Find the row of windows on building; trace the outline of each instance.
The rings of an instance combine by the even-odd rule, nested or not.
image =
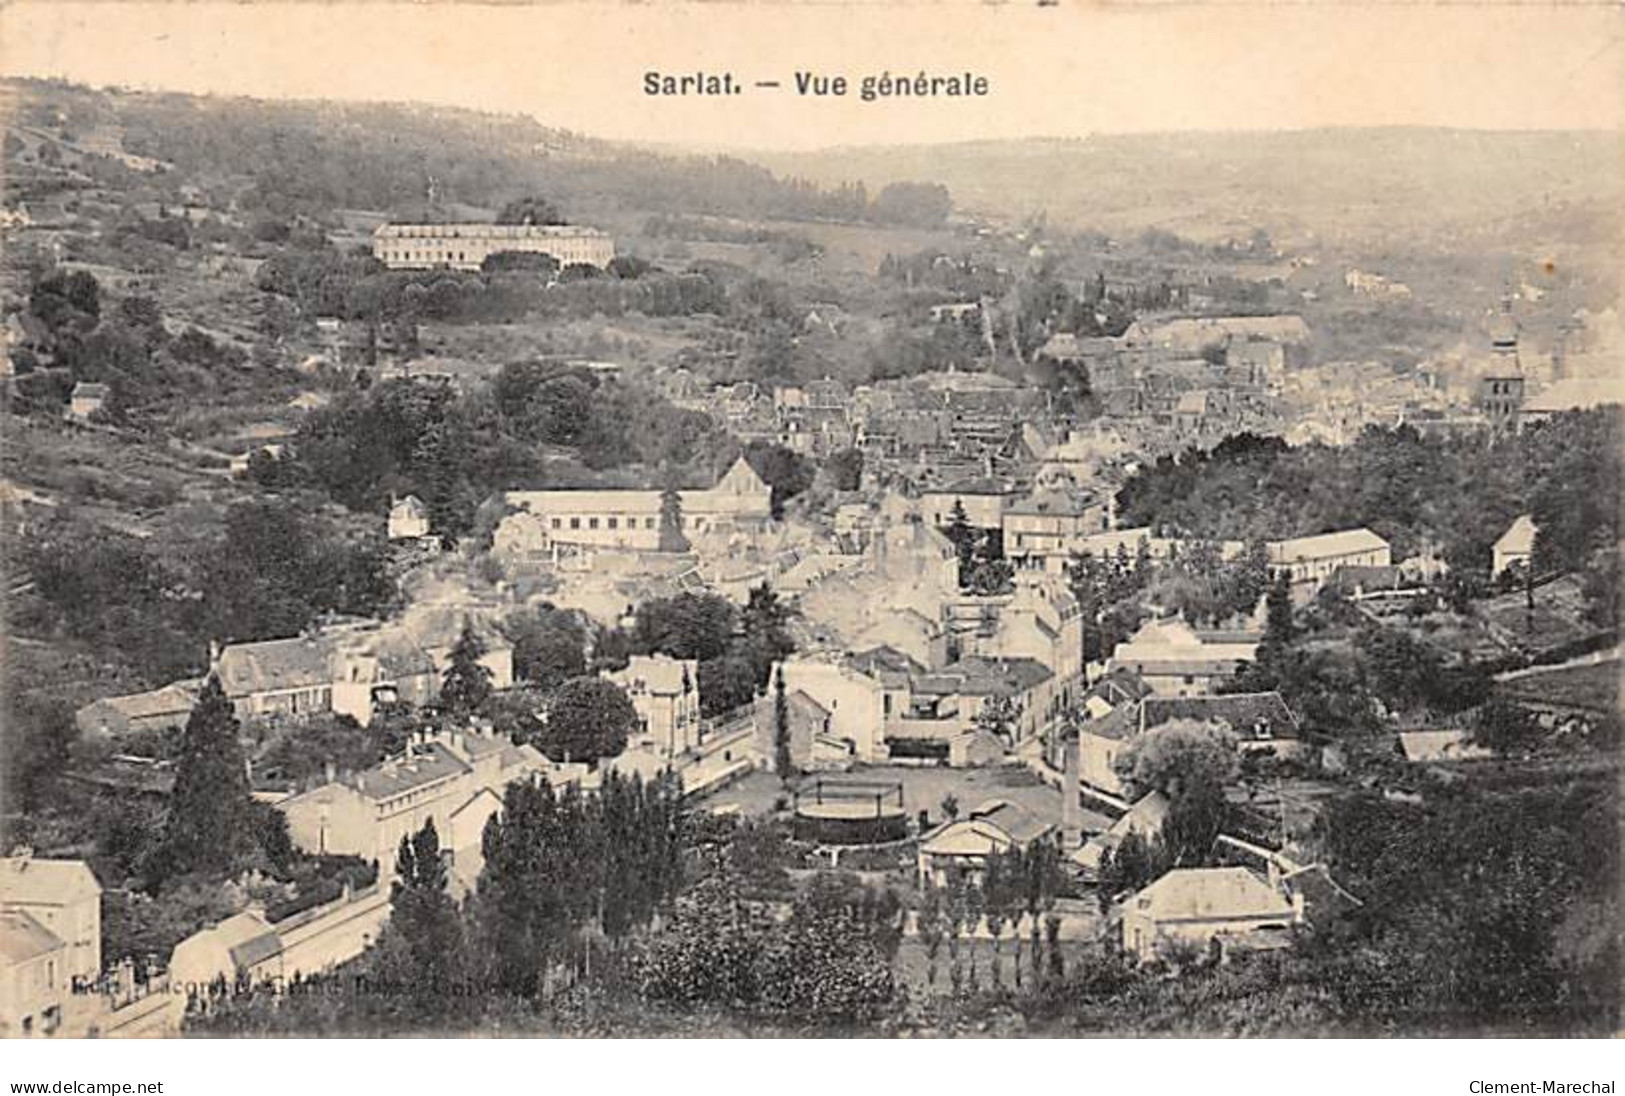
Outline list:
[[[658,519],[654,515],[641,518],[630,516],[623,519],[613,516],[605,518],[575,516],[567,518],[555,516],[550,518],[550,527],[554,530],[561,530],[567,527],[571,530],[597,530],[601,528],[609,530],[636,530],[640,528],[647,530],[655,530],[658,526]],[[690,529],[706,529],[706,518],[690,516],[682,521]]]

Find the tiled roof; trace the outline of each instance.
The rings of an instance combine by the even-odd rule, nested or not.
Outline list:
[[[1103,717],[1084,721],[1079,727],[1080,733],[1096,737],[1119,741],[1127,740],[1138,732],[1138,715],[1136,705],[1124,704],[1115,708]]]
[[[1290,901],[1251,871],[1237,867],[1179,869],[1169,872],[1139,892],[1131,901],[1134,907],[1156,920],[1200,920],[1277,917],[1290,921],[1294,912]]]
[[[184,718],[196,703],[199,685],[197,681],[182,681],[145,692],[104,698],[93,703],[112,708],[127,719],[146,719],[164,716],[176,716]]]
[[[1012,493],[1013,487],[1009,481],[993,477],[984,476],[957,480],[940,487],[928,489],[922,494],[929,495],[1003,496]]]
[[[1239,735],[1245,738],[1264,732],[1260,737],[1283,739],[1297,738],[1298,721],[1277,692],[1266,692],[1195,697],[1147,697],[1142,704],[1144,729],[1149,730],[1176,719],[1187,719],[1202,722],[1220,721],[1226,723]]]
[[[993,824],[1006,833],[1018,844],[1025,845],[1053,831],[1055,824],[1007,800],[995,799],[984,802],[972,810],[967,817],[972,820],[982,820]]]
[[[1153,690],[1136,672],[1119,666],[1109,671],[1091,686],[1086,696],[1098,697],[1115,707],[1129,701],[1135,701],[1151,694]]]
[[[443,744],[437,742],[413,748],[411,760],[393,758],[360,774],[358,791],[367,798],[377,802],[387,801],[409,791],[439,782],[467,771],[467,764],[456,756]]]
[[[924,673],[924,667],[906,654],[889,646],[879,646],[851,654],[847,659],[848,664],[866,674],[877,677],[883,674],[893,674],[916,675]]]
[[[1089,508],[1099,506],[1099,501],[1089,495],[1057,491],[1043,491],[1012,502],[1008,508],[1008,512],[1017,515],[1046,515],[1076,517],[1085,515]]]
[[[333,679],[331,668],[332,642],[326,638],[301,637],[231,645],[222,652],[217,670],[226,695],[235,698],[254,694],[331,685]]]

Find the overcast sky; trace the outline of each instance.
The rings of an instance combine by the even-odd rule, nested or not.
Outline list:
[[[94,84],[273,97],[414,100],[531,114],[544,123],[603,137],[714,147],[801,149],[840,144],[922,143],[995,137],[1081,136],[1100,131],[1299,128],[1332,125],[1435,125],[1500,129],[1619,128],[1625,108],[1625,9],[1615,5],[1460,5],[1333,7],[1191,4],[1040,7],[960,3],[860,4],[545,4],[536,6],[162,3],[40,3],[22,0],[0,10],[0,69],[10,75],[51,75]],[[858,76],[925,70],[945,74],[969,70],[989,77],[992,92],[984,99],[874,102],[800,99],[791,88],[797,69]],[[786,86],[722,99],[651,99],[642,93],[643,72],[731,71],[745,81],[779,79]]]

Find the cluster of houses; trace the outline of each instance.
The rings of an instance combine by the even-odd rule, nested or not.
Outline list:
[[[978,464],[1012,444],[1025,423],[1049,417],[1042,392],[997,374],[948,370],[853,387],[833,378],[767,389],[750,380],[726,385],[710,385],[684,367],[655,373],[664,393],[675,405],[707,414],[743,442],[766,441],[810,457],[824,457],[843,449],[858,448],[876,465],[891,462],[932,467],[966,461]]]
[[[1285,316],[1180,318],[1132,324],[1120,337],[1084,337],[1057,333],[1038,352],[1039,357],[1062,366],[1086,371],[1091,391],[1106,418],[1141,427],[1154,427],[1185,439],[1218,430],[1233,430],[1272,414],[1289,369],[1303,360],[1311,333],[1300,316]]]
[[[428,704],[436,698],[454,646],[466,624],[485,648],[479,662],[490,672],[493,688],[506,689],[513,683],[512,645],[478,606],[456,607],[420,607],[389,623],[366,620],[337,622],[295,637],[230,644],[213,652],[212,667],[240,719],[302,718],[325,714],[347,715],[366,727],[381,706],[393,703]],[[99,699],[75,713],[80,731],[100,737],[124,735],[134,731],[184,726],[202,681],[184,680],[147,692]]]

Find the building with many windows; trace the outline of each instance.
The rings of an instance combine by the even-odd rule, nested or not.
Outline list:
[[[522,558],[546,556],[557,546],[586,546],[653,551],[659,549],[663,492],[656,490],[625,490],[561,489],[507,492],[504,500],[514,512],[499,526],[494,538],[494,549],[499,555]],[[678,506],[684,536],[760,529],[771,517],[771,489],[741,456],[712,489],[678,491]]]
[[[487,257],[504,252],[549,255],[563,268],[580,263],[604,268],[614,256],[614,240],[601,230],[583,226],[561,225],[508,225],[481,223],[403,224],[387,223],[374,230],[372,247],[374,256],[391,269],[430,269],[441,267],[462,270],[479,270]]]

